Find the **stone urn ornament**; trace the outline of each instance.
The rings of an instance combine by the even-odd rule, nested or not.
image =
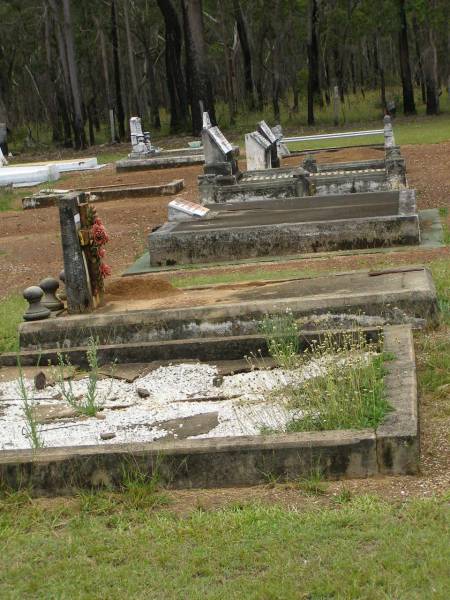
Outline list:
[[[39,287],[43,290],[44,294],[41,303],[46,307],[52,311],[57,311],[62,310],[64,306],[60,299],[55,295],[59,287],[59,282],[56,278],[48,277],[39,282]]]
[[[29,304],[29,306],[23,317],[25,321],[29,321],[42,320],[48,318],[51,314],[50,309],[43,305],[41,301],[44,295],[44,291],[38,286],[32,286],[25,289],[22,295]]]

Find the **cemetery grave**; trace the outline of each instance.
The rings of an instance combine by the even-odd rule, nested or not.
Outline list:
[[[186,148],[179,148],[164,150],[152,146],[149,132],[143,134],[140,119],[134,116],[130,121],[132,151],[127,158],[116,162],[116,169],[118,173],[182,167],[187,166],[203,164],[205,159],[203,149],[200,142],[193,142],[192,145]]]
[[[202,132],[205,160],[204,175],[199,177],[200,202],[209,209],[199,217],[201,211],[193,212],[191,219],[185,210],[182,218],[174,218],[174,203],[169,207],[169,222],[150,234],[148,240],[151,266],[202,264],[215,262],[343,250],[420,244],[420,226],[414,191],[407,189],[405,162],[395,142],[390,118],[386,117],[384,122],[385,160],[381,160],[318,166],[313,157],[306,158],[302,167],[279,167],[277,138],[265,122],[260,122],[258,130],[246,136],[247,165],[257,168],[241,173],[232,147],[217,127],[205,126]],[[397,190],[397,200],[389,205],[390,190]],[[227,206],[232,204],[236,206],[231,213]]]
[[[89,195],[90,202],[102,202],[127,198],[146,198],[158,196],[175,195],[184,189],[184,179],[178,179],[166,184],[158,185],[111,185],[107,186],[91,187],[84,189],[80,186],[76,189],[67,189],[63,190],[53,189],[46,190],[42,189],[30,196],[27,196],[22,199],[22,206],[24,210],[57,206],[61,198],[70,192],[81,191]]]
[[[25,476],[39,494],[70,492],[81,460],[84,467],[76,487],[89,487],[95,482],[119,486],[121,465],[132,456],[151,471],[162,456],[163,479],[175,487],[249,484],[261,482],[261,468],[268,464],[275,474],[288,478],[307,473],[312,460],[322,461],[325,475],[331,478],[347,476],[364,477],[380,473],[415,473],[418,459],[415,365],[410,326],[419,327],[436,323],[440,311],[430,273],[421,266],[375,272],[354,272],[316,278],[207,287],[133,299],[134,277],[126,278],[130,294],[109,299],[103,281],[110,271],[103,259],[108,236],[87,194],[79,191],[63,195],[58,202],[64,259],[63,292],[58,294],[59,280],[48,278],[24,291],[29,306],[20,329],[20,359],[23,367],[67,362],[80,372],[71,383],[72,402],[56,397],[54,370],[47,370],[49,385],[32,397],[47,448],[33,453],[26,449],[17,383],[0,384],[7,411],[0,416],[6,438],[0,438],[0,472],[14,488]],[[260,244],[271,242],[266,228],[283,227],[287,220],[297,229],[299,239],[312,241],[306,229],[312,223],[338,224],[335,232],[312,250],[358,247],[350,232],[361,234],[361,221],[379,241],[372,245],[417,244],[421,239],[414,191],[400,184],[387,191],[314,196],[299,194],[239,202],[197,204],[179,199],[169,204],[171,242],[175,232],[191,234],[192,248],[184,251],[192,262],[216,261],[228,256],[233,259],[265,254],[248,234],[252,226],[261,230]],[[293,415],[285,406],[272,404],[272,392],[281,382],[298,384],[314,375],[314,364],[294,374],[274,364],[267,337],[260,331],[266,318],[284,316],[288,310],[298,324],[299,353],[329,334],[340,344],[344,335],[362,334],[377,345],[377,352],[391,352],[395,357],[384,380],[392,412],[373,430],[288,433],[286,428]],[[273,167],[272,153],[266,155],[268,169],[240,174],[234,150],[217,128],[204,129],[204,149],[213,159],[205,165],[205,174],[219,179],[221,190],[234,186],[230,179],[265,183],[276,173],[280,179],[306,181],[334,176],[333,168],[352,177],[378,165],[359,164],[353,169],[326,166],[315,169]],[[86,400],[91,380],[94,343],[99,406],[88,416],[76,404]],[[186,260],[170,253],[162,242],[167,225],[150,234],[155,244],[150,256],[173,263]],[[303,250],[283,242],[265,255],[279,256]],[[220,240],[220,231],[235,233],[243,229],[245,244]],[[0,365],[15,366],[17,355],[0,355]],[[24,380],[24,389],[31,393],[32,381]],[[400,375],[402,379],[401,395],[395,384]],[[249,253],[232,254],[246,245]],[[208,243],[202,232],[213,239]]]
[[[356,355],[331,355],[318,361],[313,358],[297,368],[281,368],[266,358],[267,350],[263,345],[252,366],[242,360],[225,363],[212,360],[205,365],[194,361],[168,365],[143,365],[107,379],[98,380],[100,374],[96,365],[86,377],[73,380],[63,372],[47,384],[46,377],[39,393],[34,390],[32,381],[23,379],[19,393],[16,382],[0,384],[6,408],[0,416],[2,435],[0,442],[0,474],[2,481],[13,489],[26,484],[36,494],[66,494],[82,488],[120,486],[124,471],[123,466],[130,456],[150,474],[157,469],[163,483],[175,487],[202,487],[257,484],[263,481],[268,467],[273,475],[286,480],[306,475],[312,464],[318,464],[328,478],[364,477],[380,474],[412,474],[418,470],[418,430],[414,354],[410,328],[401,326],[350,331],[347,338],[341,333],[332,333],[336,350],[354,336],[363,337],[372,353],[387,352],[396,357],[390,359],[384,381],[388,413],[375,429],[368,428],[292,433],[284,432],[290,420],[302,418],[302,414],[274,400],[273,392],[324,375],[335,360],[357,361]],[[26,450],[31,438],[24,425],[20,400],[31,395],[38,434],[45,445],[43,449]],[[310,335],[299,332],[299,353],[321,342],[321,334]],[[96,376],[95,405],[83,404],[92,376]],[[396,382],[400,374],[402,379],[401,393]],[[371,357],[362,355],[358,360],[368,361]]]

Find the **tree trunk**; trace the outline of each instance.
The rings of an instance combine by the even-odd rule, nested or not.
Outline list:
[[[420,48],[420,33],[416,15],[414,15],[412,21],[413,25],[414,37],[414,41],[417,64],[418,72],[418,78],[421,90],[422,101],[425,105],[426,101],[426,94],[425,79],[424,70]]]
[[[177,14],[172,4],[171,0],[157,0],[158,5],[162,13],[165,24],[165,58],[167,82],[167,86],[169,94],[171,121],[170,128],[173,133],[186,129],[189,119],[189,114],[186,88],[181,61],[182,33]]]
[[[119,134],[118,135],[119,141],[125,140],[125,118],[121,86],[119,50],[117,22],[116,0],[111,0],[111,37],[113,53],[114,78],[115,90],[116,115],[118,123]]]
[[[429,115],[437,115],[439,112],[439,94],[437,76],[437,55],[433,31],[430,25],[428,33],[429,45],[424,55],[424,67],[426,91],[426,113]]]
[[[308,124],[312,126],[315,122],[314,115],[314,101],[320,93],[319,74],[318,46],[317,35],[317,0],[309,0],[308,11],[308,36],[307,43],[308,65]]]
[[[192,121],[192,127],[193,135],[199,135],[202,129],[203,122],[202,113],[202,106],[209,114],[212,122],[216,123],[214,101],[211,82],[209,78],[207,65],[202,6],[202,0],[182,0],[187,64]]]
[[[123,4],[124,8],[124,17],[128,54],[128,58],[133,95],[133,102],[131,106],[133,111],[135,111],[142,119],[144,116],[144,108],[141,95],[138,84],[134,54],[134,48],[130,25],[129,14],[129,0],[124,0]]]
[[[239,0],[233,0],[233,6],[239,40],[242,52],[244,67],[244,83],[247,107],[251,111],[255,109],[255,88],[254,84],[252,60],[251,51],[248,34],[246,21],[242,9],[241,5]]]
[[[401,77],[403,93],[403,110],[405,115],[417,114],[416,112],[410,65],[408,39],[408,32],[405,5],[405,0],[398,0],[400,24],[399,37],[399,53]]]
[[[73,28],[71,14],[70,0],[63,0],[63,14],[64,18],[63,23],[65,37],[65,41],[67,53],[67,59],[73,103],[74,119],[74,129],[75,145],[76,149],[84,149],[86,146],[86,138],[84,128],[84,122],[82,108],[82,102],[81,91],[79,82],[74,40]]]
[[[380,50],[379,45],[379,38],[376,34],[374,41],[374,63],[375,69],[379,77],[380,91],[380,97],[382,106],[384,111],[386,110],[386,93],[385,78],[383,60]]]

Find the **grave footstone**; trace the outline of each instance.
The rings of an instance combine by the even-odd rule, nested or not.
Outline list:
[[[59,287],[59,283],[57,279],[50,277],[44,279],[39,283],[39,287],[43,290],[44,296],[41,303],[52,311],[58,311],[63,309],[64,307],[63,303],[57,298],[56,293]]]
[[[29,304],[28,308],[23,316],[25,321],[32,321],[46,319],[51,315],[51,311],[40,302],[44,294],[43,290],[38,286],[32,286],[25,289],[23,293],[23,297]]]

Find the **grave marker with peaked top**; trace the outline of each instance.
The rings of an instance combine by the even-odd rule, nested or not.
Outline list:
[[[258,123],[258,132],[267,139],[270,144],[271,159],[271,163],[270,168],[276,168],[280,167],[280,160],[278,154],[278,138],[273,131],[264,120]]]

